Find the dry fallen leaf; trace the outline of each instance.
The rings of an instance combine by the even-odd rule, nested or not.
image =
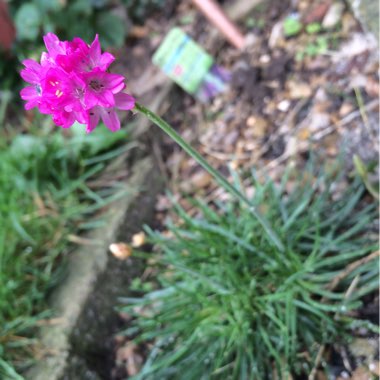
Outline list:
[[[132,244],[131,242],[132,247],[136,248],[140,247],[145,243],[146,237],[145,233],[144,232],[140,232],[135,234],[132,236]]]
[[[343,2],[337,2],[333,4],[332,4],[325,15],[322,22],[322,26],[327,29],[329,29],[333,28],[341,21],[345,6]]]
[[[110,250],[114,257],[120,260],[124,260],[130,257],[132,253],[132,247],[125,243],[114,243],[109,246],[109,250]]]
[[[370,380],[372,379],[372,375],[370,373],[367,368],[363,367],[357,367],[353,373],[352,372],[351,380]]]
[[[377,376],[379,377],[380,375],[380,362],[378,361],[374,361],[369,364],[369,368],[371,372],[372,373]]]
[[[327,380],[327,378],[324,372],[325,371],[318,370],[316,374],[316,380]]]
[[[380,93],[380,88],[379,81],[376,79],[372,77],[367,77],[367,80],[365,85],[365,89],[368,95],[375,98],[378,97],[379,91]]]
[[[346,101],[341,106],[339,110],[339,115],[341,118],[347,115],[351,112],[352,112],[354,108],[353,104]]]
[[[325,16],[327,12],[330,7],[331,1],[321,1],[315,6],[310,10],[310,8],[306,9],[305,15],[303,20],[305,24],[309,24],[315,22],[321,22]]]
[[[184,181],[180,184],[180,188],[184,191],[186,192],[190,192],[195,189],[201,189],[208,186],[212,181],[212,178],[210,174],[203,170],[199,170],[192,175],[188,181]]]
[[[140,371],[143,360],[140,354],[136,353],[138,348],[134,343],[129,343],[124,346],[118,349],[116,355],[116,360],[120,363],[125,362],[127,371],[129,376],[134,376]]]
[[[293,81],[289,81],[288,80],[287,85],[289,91],[289,95],[291,99],[309,98],[311,96],[312,92],[310,85],[304,82]]]
[[[287,112],[289,110],[291,103],[290,101],[285,99],[285,100],[280,101],[277,105],[277,109],[281,111],[282,112]]]
[[[269,124],[267,120],[261,117],[252,115],[253,116],[249,116],[246,122],[247,126],[251,128],[252,134],[253,137],[260,138],[264,137],[266,134]]]

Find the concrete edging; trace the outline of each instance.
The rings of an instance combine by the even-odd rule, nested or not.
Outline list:
[[[58,318],[59,323],[42,328],[40,341],[46,354],[24,377],[29,380],[99,379],[96,372],[83,368],[88,375],[81,374],[67,375],[70,365],[71,357],[79,347],[77,342],[84,348],[97,344],[104,345],[103,337],[100,330],[102,325],[107,326],[110,322],[110,314],[115,313],[113,309],[114,303],[122,290],[126,294],[126,289],[116,289],[131,278],[127,275],[133,265],[130,261],[122,262],[112,258],[108,252],[109,245],[117,240],[122,236],[123,240],[129,235],[141,229],[141,225],[149,220],[149,214],[153,215],[154,199],[161,188],[159,173],[150,158],[144,158],[135,164],[132,169],[133,176],[127,181],[132,190],[130,194],[113,204],[109,210],[111,215],[106,226],[91,232],[87,238],[95,243],[91,245],[80,246],[70,257],[68,265],[68,275],[63,283],[53,292],[51,305]],[[107,272],[112,265],[119,273],[110,276],[120,276],[119,283],[115,285],[115,289],[109,288],[111,283],[107,277]],[[95,310],[86,311],[87,306],[94,303]],[[133,217],[132,227],[128,229],[128,223]],[[137,211],[138,216],[130,216]],[[84,363],[80,365],[85,367]]]

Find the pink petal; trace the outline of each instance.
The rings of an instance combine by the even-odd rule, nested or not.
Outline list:
[[[77,121],[81,124],[87,124],[88,117],[87,115],[87,111],[84,111],[83,109],[77,112],[74,112],[75,117]]]
[[[108,90],[97,93],[96,92],[96,96],[98,99],[98,104],[101,106],[108,108],[113,107],[115,104],[114,96],[111,91],[106,91]]]
[[[88,90],[85,94],[84,101],[87,110],[88,109],[92,109],[92,108],[97,106],[98,104],[98,99],[93,92]]]
[[[38,64],[35,60],[31,59],[26,59],[22,61],[22,63],[26,68],[31,69],[35,71],[39,71],[41,68],[40,64]]]
[[[63,48],[63,44],[55,34],[51,33],[47,33],[43,38],[46,47],[50,55],[51,55],[54,59],[56,55],[61,54],[65,54],[65,49]]]
[[[99,122],[100,117],[99,112],[97,109],[93,109],[89,111],[88,116],[87,124],[86,133],[90,133],[91,132],[95,129]]]
[[[57,111],[52,114],[52,118],[55,124],[62,127],[63,128],[68,128],[72,126],[72,125],[75,121],[75,117],[73,113],[71,113],[63,111]]]
[[[20,91],[20,95],[23,100],[26,100],[39,99],[40,97],[36,90],[35,86],[29,86],[24,88]]]
[[[26,68],[22,70],[20,74],[23,79],[27,82],[32,83],[39,83],[42,72],[42,68],[38,63],[31,59],[27,59],[22,62]]]
[[[115,95],[114,94],[115,103],[115,107],[119,109],[125,110],[129,110],[135,107],[135,100],[131,95],[124,93],[119,93]]]
[[[90,48],[87,43],[80,38],[78,37],[74,37],[74,39],[70,42],[68,42],[69,49],[72,51],[80,51],[83,53],[89,54],[88,53],[90,49]]]
[[[92,107],[99,106],[109,108],[109,107],[113,107],[115,103],[114,98],[114,97],[111,91],[103,91],[99,93],[92,91],[88,89],[86,92],[84,100],[87,109],[94,108]]]
[[[101,117],[107,128],[113,132],[114,132],[120,129],[120,121],[114,109],[108,109],[110,110],[102,109],[101,112]]]
[[[51,65],[51,61],[49,56],[48,53],[44,52],[42,52],[41,54],[40,63],[41,61],[41,66],[45,67],[49,65]]]
[[[101,70],[106,71],[111,64],[115,59],[115,57],[111,54],[107,52],[106,52],[104,53],[103,53],[98,61],[98,65]]]
[[[102,78],[101,79],[105,86],[114,93],[120,92],[125,86],[124,82],[125,78],[121,75],[115,74],[104,73]]]
[[[25,110],[29,110],[37,106],[38,106],[38,100],[34,99],[33,99],[29,101],[24,105]]]
[[[99,61],[101,54],[101,49],[99,41],[98,34],[96,34],[94,41],[91,43],[88,54],[90,59],[95,65],[96,66],[98,61]]]

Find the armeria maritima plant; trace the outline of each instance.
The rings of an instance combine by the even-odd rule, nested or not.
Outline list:
[[[37,107],[41,113],[51,115],[55,124],[64,128],[68,128],[76,122],[86,125],[86,133],[93,131],[101,119],[110,131],[120,130],[120,122],[116,110],[134,110],[143,114],[166,133],[215,178],[222,187],[247,206],[264,229],[270,242],[283,252],[284,246],[276,234],[262,215],[257,211],[248,198],[232,185],[195,150],[184,140],[179,136],[173,128],[160,117],[135,101],[133,97],[125,92],[125,79],[122,75],[109,73],[109,67],[115,58],[111,53],[102,53],[100,44],[97,35],[91,45],[77,37],[70,41],[60,41],[56,35],[49,33],[43,38],[48,52],[43,52],[39,63],[31,59],[23,60],[25,68],[21,72],[21,77],[31,85],[21,90],[21,98],[27,101],[25,108],[29,109]]]

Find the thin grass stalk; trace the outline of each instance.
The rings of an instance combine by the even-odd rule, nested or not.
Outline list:
[[[284,247],[281,241],[267,221],[255,207],[248,198],[232,185],[215,169],[194,149],[165,121],[157,115],[142,105],[136,102],[135,109],[136,110],[144,115],[153,123],[160,128],[182,148],[187,153],[201,165],[209,174],[213,176],[224,189],[248,206],[250,211],[261,225],[269,237],[269,241],[275,245],[281,252],[284,252]]]

